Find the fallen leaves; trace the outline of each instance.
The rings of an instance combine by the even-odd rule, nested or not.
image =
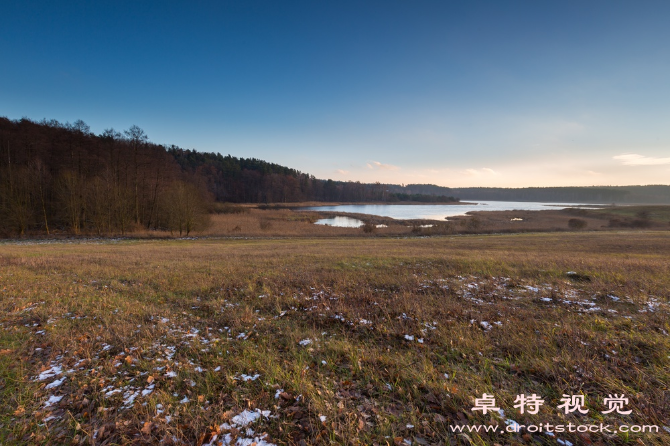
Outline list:
[[[145,422],[141,430],[140,431],[142,434],[149,435],[151,434],[151,431],[154,425],[154,423],[152,422]]]

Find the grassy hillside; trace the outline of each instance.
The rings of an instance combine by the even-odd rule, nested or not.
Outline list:
[[[624,236],[613,232],[411,238],[159,241],[0,245],[0,442],[4,444],[216,444],[361,444],[560,444],[669,444],[667,399],[670,376],[668,305],[670,282],[670,240],[665,233],[627,231]],[[480,423],[504,426],[512,420],[519,423],[638,424],[661,426],[658,434],[511,433],[452,433],[452,427]],[[565,415],[556,408],[563,393],[586,396],[588,415]],[[540,394],[546,402],[538,415],[520,414],[513,407],[516,394]],[[626,394],[630,415],[601,414],[608,394]],[[493,394],[505,414],[473,412],[474,399]]]

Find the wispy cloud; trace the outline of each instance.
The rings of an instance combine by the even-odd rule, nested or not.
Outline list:
[[[498,172],[490,168],[484,168],[474,169],[471,168],[463,170],[463,174],[464,174],[468,176],[480,176],[485,174],[489,174],[498,175]]]
[[[651,157],[645,156],[638,154],[623,154],[612,157],[614,159],[620,161],[622,164],[630,166],[638,166],[661,165],[670,164],[670,157],[662,158]]]
[[[350,171],[341,169],[337,169],[336,172],[337,173],[343,175],[347,175],[351,172]]]
[[[392,165],[388,164],[384,164],[377,161],[372,161],[366,164],[369,169],[388,170],[396,170],[401,169],[397,166]]]

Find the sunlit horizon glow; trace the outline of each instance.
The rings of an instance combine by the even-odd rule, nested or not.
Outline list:
[[[4,26],[0,30],[3,59],[0,115],[15,119],[85,120],[96,134],[111,126],[121,131],[135,124],[143,128],[153,142],[278,163],[325,179],[402,184],[429,183],[451,187],[496,187],[670,184],[670,57],[669,2],[657,1],[634,3],[623,1],[502,2],[388,1],[314,3],[304,0],[287,3],[252,0],[199,3],[197,7],[180,2],[117,2],[91,5],[11,2],[3,7]]]

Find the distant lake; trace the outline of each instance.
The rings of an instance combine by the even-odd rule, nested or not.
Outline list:
[[[356,228],[361,227],[364,223],[360,220],[344,216],[336,216],[332,218],[321,219],[315,222],[315,224],[331,226],[338,227],[347,227]]]
[[[388,217],[401,220],[422,219],[438,220],[443,221],[448,217],[461,216],[471,211],[500,211],[529,210],[536,211],[541,210],[562,209],[570,207],[595,208],[594,204],[522,202],[488,201],[480,201],[475,204],[443,205],[420,204],[412,205],[370,205],[366,204],[326,206],[318,206],[299,208],[303,210],[341,212],[365,214]],[[323,224],[329,224],[333,226],[339,226],[333,219],[323,219],[316,223]],[[346,221],[346,226],[353,227],[353,222]],[[321,223],[325,220],[333,220],[328,223]]]

